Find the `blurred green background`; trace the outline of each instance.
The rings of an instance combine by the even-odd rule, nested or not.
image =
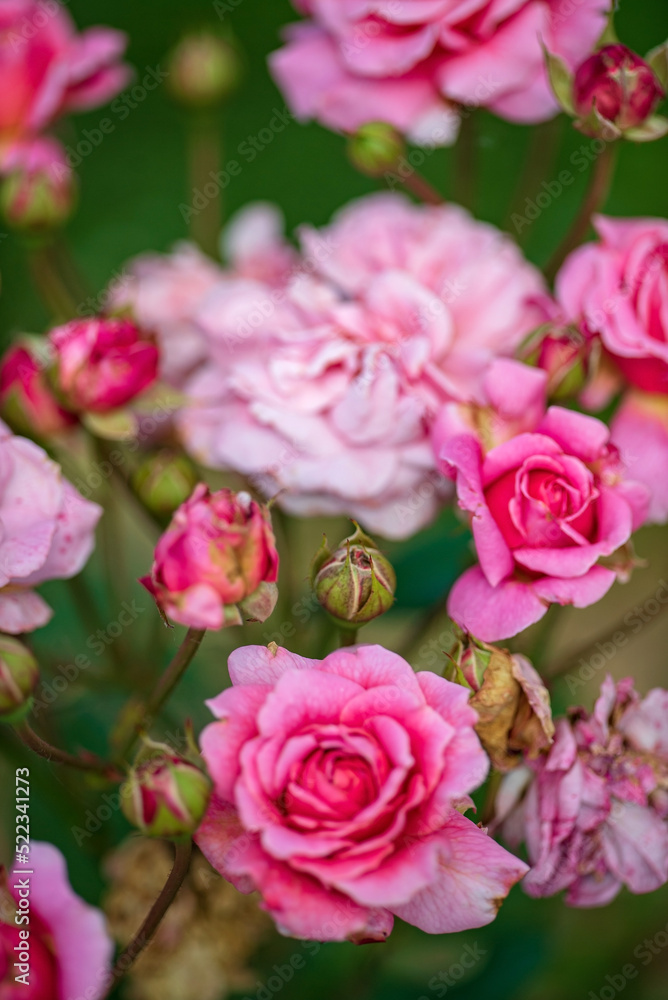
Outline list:
[[[641,942],[663,932],[668,924],[668,889],[640,898],[624,892],[610,907],[591,911],[568,910],[558,899],[532,901],[516,888],[493,926],[465,934],[433,938],[400,924],[389,945],[359,948],[347,945],[325,945],[281,991],[282,999],[424,1000],[449,995],[490,1000],[559,1000],[563,997],[611,997],[618,992],[645,1000],[665,1000],[668,980],[668,948],[657,944],[649,963]],[[64,143],[73,146],[104,117],[111,117],[116,127],[80,164],[81,204],[67,231],[75,259],[97,293],[134,253],[165,249],[187,233],[178,205],[190,202],[186,158],[186,117],[159,86],[123,120],[103,108],[72,119],[59,131]],[[276,47],[281,26],[296,17],[287,0],[242,0],[221,19],[239,38],[247,60],[243,85],[221,123],[222,161],[237,159],[244,168],[222,193],[225,215],[258,198],[276,201],[284,211],[289,232],[302,221],[322,224],[348,200],[378,186],[355,172],[345,157],[343,139],[314,125],[289,124],[249,163],[238,148],[250,136],[256,136],[285,104],[266,71],[266,54]],[[132,580],[148,569],[151,539],[130,517],[124,525],[129,541],[117,560],[126,583],[121,593],[109,593],[98,553],[86,571],[83,585],[93,604],[90,621],[112,623],[123,601],[137,601],[137,620],[109,650],[98,656],[90,643],[95,628],[75,611],[76,596],[62,583],[42,588],[56,612],[54,622],[35,637],[49,684],[83,650],[92,662],[40,718],[47,719],[55,742],[104,751],[104,735],[125,693],[148,684],[156,666],[175,649],[179,634],[164,635],[150,601]],[[101,791],[42,762],[31,762],[33,837],[54,841],[67,855],[75,888],[92,901],[102,892],[99,857],[121,839],[128,828],[117,812],[92,835],[76,834],[100,805]],[[68,6],[80,27],[105,22],[129,33],[129,59],[141,78],[149,68],[165,66],[165,55],[184,29],[222,22],[211,2],[174,0],[71,0]],[[469,556],[467,535],[448,514],[436,526],[409,542],[391,548],[399,573],[399,603],[388,619],[367,629],[364,639],[391,644],[415,609],[443,595]],[[474,211],[479,217],[502,225],[517,189],[532,132],[479,113],[475,127],[479,172]],[[562,615],[553,655],[569,653],[607,628],[668,576],[665,532],[641,532],[637,549],[653,562],[596,608]],[[619,215],[667,215],[668,140],[645,146],[624,144],[607,211]],[[45,330],[48,320],[28,277],[23,249],[13,234],[0,239],[0,335],[5,343],[19,332]],[[172,705],[165,727],[177,735],[187,714],[201,727],[209,715],[201,702],[225,685],[224,656],[230,637],[208,637],[203,654]],[[640,690],[666,682],[666,621],[656,621],[609,665],[616,677],[633,670]],[[589,174],[586,170],[524,233],[528,257],[543,265],[569,226]],[[621,39],[642,54],[668,36],[667,0],[622,0],[616,23]],[[565,122],[544,130],[540,142],[557,139],[558,156],[525,196],[533,197],[562,170],[585,140]],[[296,594],[307,600],[306,563],[325,525],[334,539],[346,526],[316,522],[299,526],[290,546],[301,560],[292,569]],[[254,967],[259,984],[296,951],[295,943],[275,937],[259,952]],[[448,198],[452,193],[453,151],[439,149],[426,157],[422,171]],[[10,769],[26,757],[6,733],[0,733],[0,747],[7,761],[2,777],[2,816],[10,816]],[[458,963],[468,943],[480,957],[460,980],[438,978]],[[284,641],[298,649],[324,623],[314,614]],[[265,625],[245,630],[242,642],[266,642],[282,622],[276,614]],[[578,690],[576,699],[591,705],[601,674]],[[10,858],[10,819],[0,837],[0,856]],[[428,648],[417,644],[414,665],[431,667]],[[575,699],[562,683],[554,693],[560,709]],[[620,986],[620,969],[631,962],[638,973]],[[434,624],[429,634],[438,649],[444,622]],[[116,690],[119,675],[126,691]]]

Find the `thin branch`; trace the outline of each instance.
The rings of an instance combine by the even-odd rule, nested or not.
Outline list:
[[[15,725],[14,730],[23,744],[44,759],[80,770],[99,773],[112,780],[121,781],[123,776],[114,764],[88,752],[83,756],[74,755],[51,745],[35,733],[26,721]]]

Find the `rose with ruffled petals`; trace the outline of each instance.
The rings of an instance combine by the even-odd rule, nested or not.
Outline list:
[[[568,320],[578,323],[588,337],[599,337],[607,354],[623,377],[635,386],[650,393],[668,394],[668,222],[662,219],[621,219],[599,216],[594,221],[600,239],[579,248],[568,257],[557,277],[556,294]]]
[[[92,27],[78,34],[67,10],[59,3],[48,9],[38,0],[4,0],[0,5],[0,171],[4,168],[4,158],[19,146],[28,145],[65,113],[93,108],[109,100],[129,81],[131,71],[119,61],[126,47],[126,35],[110,28]]]
[[[31,841],[28,865],[14,864],[12,873],[4,876],[6,888],[0,883],[0,996],[5,1000],[72,1000],[85,997],[89,1000],[97,1000],[107,994],[114,946],[106,930],[102,913],[86,903],[74,893],[69,883],[64,858],[52,844]],[[30,922],[28,940],[14,919],[20,905],[25,905],[25,882],[29,884]],[[24,970],[17,967],[22,949],[28,952],[26,980],[18,979]]]
[[[668,691],[655,688],[641,701],[630,677],[616,684],[607,676],[592,714],[577,708],[558,722],[554,744],[548,753],[530,763],[525,778],[531,782],[524,798],[516,805],[519,789],[517,771],[499,795],[505,814],[503,831],[510,843],[525,839],[532,868],[522,884],[528,894],[541,898],[567,889],[566,903],[580,907],[600,906],[610,902],[625,884],[633,894],[653,891],[668,881],[668,798],[665,787],[668,774]]]
[[[369,941],[387,938],[396,915],[430,933],[443,933],[481,926],[494,920],[500,901],[526,870],[525,864],[505,851],[459,811],[471,804],[467,794],[484,780],[489,765],[473,729],[476,719],[464,689],[428,671],[416,674],[402,658],[377,645],[338,650],[321,661],[302,658],[281,648],[248,646],[235,650],[228,659],[233,686],[208,703],[217,720],[203,732],[200,746],[215,787],[212,805],[195,839],[213,866],[244,893],[257,889],[282,933],[308,939]]]
[[[595,418],[555,406],[543,413],[536,409],[523,431],[496,443],[488,434],[484,418],[477,427],[441,419],[434,432],[435,450],[445,472],[456,476],[459,506],[470,513],[479,564],[465,572],[450,591],[448,612],[462,628],[486,642],[508,638],[542,618],[551,602],[585,607],[599,600],[613,584],[617,573],[599,562],[626,544],[632,534],[647,518],[649,492],[639,483],[627,479],[616,449],[609,443],[609,428]],[[494,385],[496,404],[502,412],[517,413],[517,398],[530,399],[522,385],[498,372]]]
[[[45,581],[72,577],[82,569],[94,546],[94,530],[103,510],[96,504],[84,499],[62,475],[59,467],[34,442],[11,434],[6,426],[0,422],[0,596],[0,630],[14,634],[30,631],[45,624],[51,617],[51,609],[32,588]]]
[[[456,137],[457,119],[452,103],[487,107],[510,121],[539,122],[556,114],[557,105],[547,80],[541,43],[574,69],[588,55],[605,26],[606,8],[599,0],[586,0],[566,4],[561,0],[441,0],[310,0],[296,4],[312,20],[288,26],[285,46],[270,57],[271,70],[296,116],[303,119],[314,118],[333,129],[351,132],[372,121],[386,121],[418,143],[444,146]]]

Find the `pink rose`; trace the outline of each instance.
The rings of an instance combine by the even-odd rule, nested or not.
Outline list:
[[[3,529],[0,541],[0,630],[14,634],[30,631],[45,624],[51,617],[51,609],[31,588],[45,581],[72,577],[82,569],[94,546],[94,529],[102,513],[100,506],[84,499],[62,475],[59,467],[32,441],[12,435],[7,427],[0,423],[0,523]]]
[[[659,81],[646,61],[622,44],[609,44],[599,49],[579,66],[575,75],[573,96],[575,112],[582,117],[586,117],[594,106],[601,116],[623,130],[635,127],[645,121],[665,94]]]
[[[605,349],[625,378],[640,388],[653,393],[668,393],[668,222],[661,219],[617,219],[600,216],[594,222],[600,238],[598,242],[585,244],[570,255],[557,277],[556,293],[568,319],[579,323],[586,336],[599,336]]]
[[[11,873],[0,872],[0,951],[0,996],[5,1000],[75,1000],[85,997],[89,1000],[99,1000],[106,994],[114,948],[106,929],[102,912],[86,903],[74,893],[69,883],[64,857],[53,845],[32,840],[30,847],[29,865],[15,864]],[[26,902],[24,885],[27,880],[29,887],[29,940],[20,936],[21,927],[14,922],[14,916]],[[18,979],[22,971],[15,963],[27,965],[29,971],[26,980]],[[21,963],[22,948],[30,957]]]
[[[17,146],[29,144],[61,116],[72,111],[84,111],[104,103],[124,87],[130,77],[130,70],[119,61],[126,47],[125,34],[108,28],[93,27],[78,34],[68,12],[59,4],[48,9],[38,0],[4,0],[0,5],[0,169],[4,169],[5,156]]]
[[[643,483],[648,489],[650,494],[649,521],[661,524],[668,520],[668,396],[647,394],[631,390],[625,396],[612,421],[611,434],[613,442],[619,449],[624,463],[633,479]]]
[[[210,863],[244,893],[257,889],[282,933],[311,940],[384,940],[391,932],[394,914],[430,933],[443,933],[481,926],[493,921],[500,901],[527,868],[458,811],[471,804],[468,793],[483,781],[489,765],[473,729],[477,714],[468,706],[465,690],[428,671],[416,674],[402,658],[379,646],[361,646],[332,653],[322,661],[306,659],[279,648],[249,646],[236,649],[228,659],[233,686],[208,703],[217,720],[201,734],[202,752],[215,786],[214,798],[196,839]]]
[[[609,444],[609,429],[595,418],[554,406],[543,413],[535,406],[522,431],[509,439],[504,433],[500,440],[488,434],[489,419],[483,414],[476,428],[441,419],[435,429],[434,446],[445,472],[456,476],[459,506],[470,513],[479,564],[465,572],[450,591],[448,613],[465,630],[480,639],[491,642],[512,636],[542,618],[551,602],[585,607],[602,598],[616,578],[614,570],[598,563],[624,545],[647,516],[649,497],[643,485],[625,479],[625,471],[615,448]],[[527,391],[522,379],[505,377],[497,371],[493,387],[503,426],[518,409],[518,399],[531,400],[533,390]]]
[[[497,354],[510,354],[541,317],[532,300],[544,289],[539,275],[508,238],[454,206],[419,207],[394,194],[366,197],[344,209],[328,229],[302,231],[302,259],[286,285],[277,287],[255,280],[223,282],[204,299],[196,319],[207,337],[211,361],[185,387],[193,402],[180,414],[179,429],[188,449],[205,465],[239,471],[289,511],[301,515],[344,513],[387,537],[406,537],[428,523],[438,511],[445,486],[436,472],[428,435],[435,415],[446,400],[476,397],[484,369]]]
[[[75,410],[93,412],[106,412],[120,407],[129,402],[156,381],[158,369],[158,349],[133,323],[125,319],[103,318],[91,318],[72,321],[51,331],[49,339],[54,352],[57,386],[67,405]]]
[[[576,4],[565,4],[560,0],[476,0],[463,4],[458,0],[404,0],[400,4],[376,0],[309,0],[297,4],[312,20],[287,27],[287,45],[270,57],[272,72],[298,118],[315,118],[332,129],[350,132],[371,121],[387,121],[418,143],[445,144],[454,139],[457,117],[445,101],[487,107],[510,121],[537,122],[556,114],[557,105],[547,80],[541,43],[574,69],[589,53],[605,26],[606,12],[601,0],[583,0]]]
[[[151,575],[140,581],[153,596],[163,612],[175,621],[196,628],[219,628],[242,623],[240,610],[253,619],[263,621],[273,610],[277,594],[275,583],[278,576],[278,556],[268,510],[258,504],[246,493],[234,493],[227,489],[212,493],[201,483],[189,499],[177,509],[170,525],[157,544]]]
[[[47,380],[44,368],[25,347],[15,346],[6,353],[0,363],[0,409],[14,427],[28,434],[47,437],[66,431],[78,422],[76,418],[61,407],[53,394]]]
[[[577,907],[605,906],[626,885],[633,894],[653,891],[668,881],[668,798],[664,784],[668,759],[668,691],[654,688],[641,702],[630,677],[616,684],[607,676],[591,716],[583,709],[574,709],[557,723],[556,738],[550,751],[528,764],[529,788],[523,800],[512,809],[519,789],[508,786],[500,795],[506,814],[504,832],[511,843],[525,839],[532,867],[522,885],[532,897],[548,896],[567,889],[566,902]],[[517,785],[517,776],[512,775],[509,783]]]

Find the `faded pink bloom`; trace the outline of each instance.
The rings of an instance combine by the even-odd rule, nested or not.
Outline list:
[[[45,437],[64,432],[77,424],[77,418],[62,408],[56,399],[48,383],[44,366],[24,347],[16,346],[9,349],[0,362],[0,408],[13,427],[27,434]]]
[[[668,394],[668,222],[662,219],[621,219],[599,216],[594,220],[600,241],[585,244],[569,256],[557,277],[556,294],[568,320],[579,323],[584,335],[600,337],[604,348],[624,377],[634,385],[648,392]]]
[[[626,544],[634,530],[646,520],[649,498],[646,487],[627,479],[616,449],[609,444],[609,428],[595,418],[555,406],[544,412],[530,408],[536,371],[530,368],[524,377],[510,378],[497,368],[493,370],[495,400],[502,428],[507,427],[507,415],[516,415],[520,398],[526,400],[528,419],[521,432],[512,437],[490,435],[484,414],[477,427],[441,418],[434,432],[435,451],[445,473],[456,475],[459,506],[470,513],[479,564],[465,572],[451,589],[448,604],[449,615],[466,631],[488,643],[512,636],[542,618],[551,602],[585,607],[599,600],[613,584],[617,573],[599,562]]]
[[[639,125],[651,114],[665,94],[658,79],[646,61],[622,44],[612,44],[604,46],[586,59],[578,68],[574,80],[573,98],[575,110],[579,116],[586,117],[594,106],[601,116],[623,130]]]
[[[439,509],[442,491],[428,437],[434,416],[446,400],[476,398],[484,369],[498,354],[511,354],[542,316],[532,300],[543,291],[542,279],[510,240],[455,206],[418,207],[398,195],[382,194],[350,204],[325,230],[302,229],[302,259],[283,287],[249,279],[222,283],[204,299],[196,319],[207,337],[211,361],[185,387],[193,402],[180,413],[179,427],[188,450],[207,466],[238,470],[290,512],[301,515],[344,513],[387,537],[406,537],[428,523]]]
[[[235,494],[228,488],[212,493],[201,483],[189,499],[178,508],[168,528],[158,542],[151,574],[140,581],[153,596],[164,614],[182,624],[197,628],[219,628],[242,623],[241,612],[252,619],[263,621],[273,610],[277,597],[278,556],[268,510],[257,503],[246,493]]]
[[[376,645],[337,650],[321,661],[304,658],[277,647],[248,646],[236,649],[228,660],[233,687],[207,703],[218,720],[203,731],[201,749],[214,784],[214,799],[195,839],[212,865],[244,893],[257,889],[282,934],[308,939],[369,941],[386,939],[396,915],[430,933],[446,933],[491,923],[501,901],[527,868],[460,812],[471,805],[468,793],[482,782],[489,766],[473,728],[477,715],[467,704],[467,691],[428,671],[416,674],[401,657]]]
[[[51,331],[49,338],[54,354],[57,387],[69,408],[85,412],[105,412],[118,408],[131,401],[156,381],[158,369],[158,349],[131,321],[114,318],[91,318],[72,321]]]
[[[668,520],[668,395],[652,395],[630,390],[625,396],[612,421],[611,428],[612,440],[619,449],[624,463],[632,477],[646,486],[650,494],[649,521],[662,524]]]
[[[88,110],[106,102],[127,84],[131,71],[119,61],[127,45],[124,33],[102,27],[89,28],[78,34],[68,13],[61,3],[46,4],[37,0],[4,0],[0,5],[0,170],[5,170],[5,158],[19,146],[29,146],[61,116],[70,112]]]
[[[295,5],[312,20],[288,26],[285,46],[269,58],[273,74],[298,118],[315,118],[332,129],[350,132],[371,121],[387,121],[419,144],[446,144],[455,137],[457,118],[448,102],[487,107],[505,119],[522,122],[539,122],[552,116],[559,110],[547,80],[541,42],[574,69],[587,56],[605,26],[606,8],[599,0],[567,4],[560,0],[410,0],[395,3],[384,0],[301,0]]]
[[[12,435],[6,426],[0,422],[0,523],[3,529],[0,541],[0,630],[13,634],[30,631],[45,624],[51,617],[51,609],[32,588],[47,580],[69,578],[77,574],[86,562],[94,546],[94,530],[103,510],[96,504],[85,500],[62,475],[59,467],[32,441]]]
[[[114,945],[106,930],[102,913],[82,900],[70,887],[64,857],[53,845],[33,840],[30,845],[29,866],[14,864],[15,872],[4,874],[0,883],[0,996],[5,1000],[73,1000],[85,997],[89,1000],[100,1000],[106,993],[109,982]],[[21,886],[27,879],[29,883],[30,925],[16,925],[14,916],[25,893]],[[28,945],[28,985],[15,979],[21,973],[16,967],[22,946]],[[20,936],[27,926],[30,939]],[[23,876],[22,868],[31,870],[32,874]]]
[[[630,677],[615,684],[608,675],[592,714],[577,708],[558,721],[554,745],[546,754],[528,763],[527,779],[531,781],[524,799],[516,805],[519,791],[517,777],[501,796],[505,819],[503,831],[510,843],[525,839],[532,867],[522,885],[531,896],[548,896],[567,889],[566,903],[583,908],[604,905],[614,898],[624,884],[633,894],[654,891],[668,880],[668,798],[665,787],[668,776],[668,691],[655,688],[641,701]]]

